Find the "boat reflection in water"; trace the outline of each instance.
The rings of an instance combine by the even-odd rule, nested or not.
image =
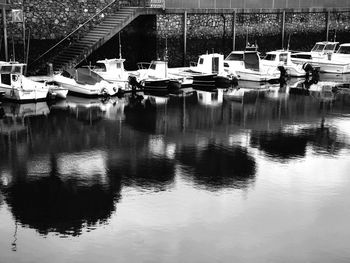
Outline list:
[[[0,252],[7,262],[18,262],[26,260],[30,250],[34,261],[47,261],[54,257],[59,263],[68,258],[74,262],[119,260],[128,262],[149,261],[187,262],[190,257],[192,261],[214,261],[230,262],[234,258],[241,262],[268,262],[292,257],[300,253],[317,261],[321,258],[312,252],[322,248],[335,251],[348,235],[347,224],[350,217],[344,209],[349,203],[347,169],[349,165],[347,158],[350,151],[349,113],[350,109],[350,93],[344,89],[331,90],[322,79],[317,85],[309,86],[308,92],[290,92],[292,88],[305,90],[305,83],[254,87],[238,86],[236,91],[243,90],[241,94],[230,94],[230,89],[219,89],[214,92],[195,90],[177,94],[131,94],[122,99],[114,98],[108,100],[75,98],[68,96],[67,100],[48,106],[36,104],[30,115],[26,105],[1,104],[0,139],[0,241],[9,245],[0,247]],[[15,254],[9,248],[14,234],[7,230],[16,225],[21,234],[18,238],[21,247]],[[288,243],[288,251],[284,248],[285,234],[295,234],[295,242]],[[329,229],[328,221],[340,224],[341,231]],[[344,218],[344,223],[332,217],[334,210]],[[331,253],[327,257],[327,262],[336,262],[337,256]],[[349,259],[347,246],[338,253]],[[266,247],[275,248],[271,253],[272,257],[266,257]],[[332,177],[322,168],[326,165],[332,168]],[[298,220],[290,220],[290,214],[298,214]],[[246,247],[254,247],[252,253],[247,253]],[[310,237],[321,242],[316,244],[310,242]],[[324,236],[319,229],[328,229]],[[305,261],[303,256],[296,261]]]

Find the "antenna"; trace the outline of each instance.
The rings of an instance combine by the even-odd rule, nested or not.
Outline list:
[[[336,42],[336,29],[335,27],[334,38],[334,42]]]
[[[121,38],[120,31],[118,36],[119,40],[119,58],[122,59],[121,48]]]
[[[249,42],[248,41],[248,30],[249,30],[247,26],[246,39],[246,45],[247,47]]]

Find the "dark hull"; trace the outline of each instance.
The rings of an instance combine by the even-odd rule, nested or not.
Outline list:
[[[192,83],[193,88],[197,89],[206,90],[212,90],[216,89],[216,84],[215,77],[218,75],[214,74],[210,74],[206,75],[197,75],[193,76],[193,85]]]

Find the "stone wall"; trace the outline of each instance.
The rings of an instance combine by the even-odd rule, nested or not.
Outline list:
[[[62,38],[71,32],[91,17],[97,13],[111,1],[111,0],[61,0],[10,0],[13,9],[18,8],[23,9],[25,14],[26,27],[31,29],[31,38],[36,39],[58,39]],[[12,23],[11,12],[7,11],[8,28],[15,39],[20,41],[22,37],[22,23]],[[113,11],[113,8],[108,8],[105,13]],[[97,17],[96,20],[100,19],[102,17]]]
[[[183,43],[184,25],[184,14],[169,14],[157,16],[157,30],[159,47],[164,48],[165,37],[168,39],[168,50],[170,66],[188,65],[190,61],[196,61],[199,54],[214,51],[227,55],[232,49],[232,27],[233,14],[187,14],[187,55],[184,59]],[[282,48],[282,33],[283,13],[251,13],[237,13],[236,20],[236,49],[244,49],[247,40],[252,43],[257,43],[261,52]],[[316,41],[321,41],[326,40],[327,12],[294,12],[286,12],[285,23],[285,32],[284,48],[286,48],[289,41],[291,50],[308,50],[313,46]],[[329,40],[332,40],[335,32],[337,36],[337,41],[343,42],[350,42],[350,12],[330,12]]]

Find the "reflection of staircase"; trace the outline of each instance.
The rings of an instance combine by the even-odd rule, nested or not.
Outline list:
[[[60,70],[78,65],[81,62],[94,51],[100,47],[131,22],[137,17],[142,14],[154,13],[156,12],[147,12],[150,11],[144,8],[126,7],[121,7],[118,11],[111,15],[105,17],[101,23],[91,28],[84,36],[79,39],[75,41],[65,48],[58,54],[51,58],[49,62],[53,64],[54,70]]]

